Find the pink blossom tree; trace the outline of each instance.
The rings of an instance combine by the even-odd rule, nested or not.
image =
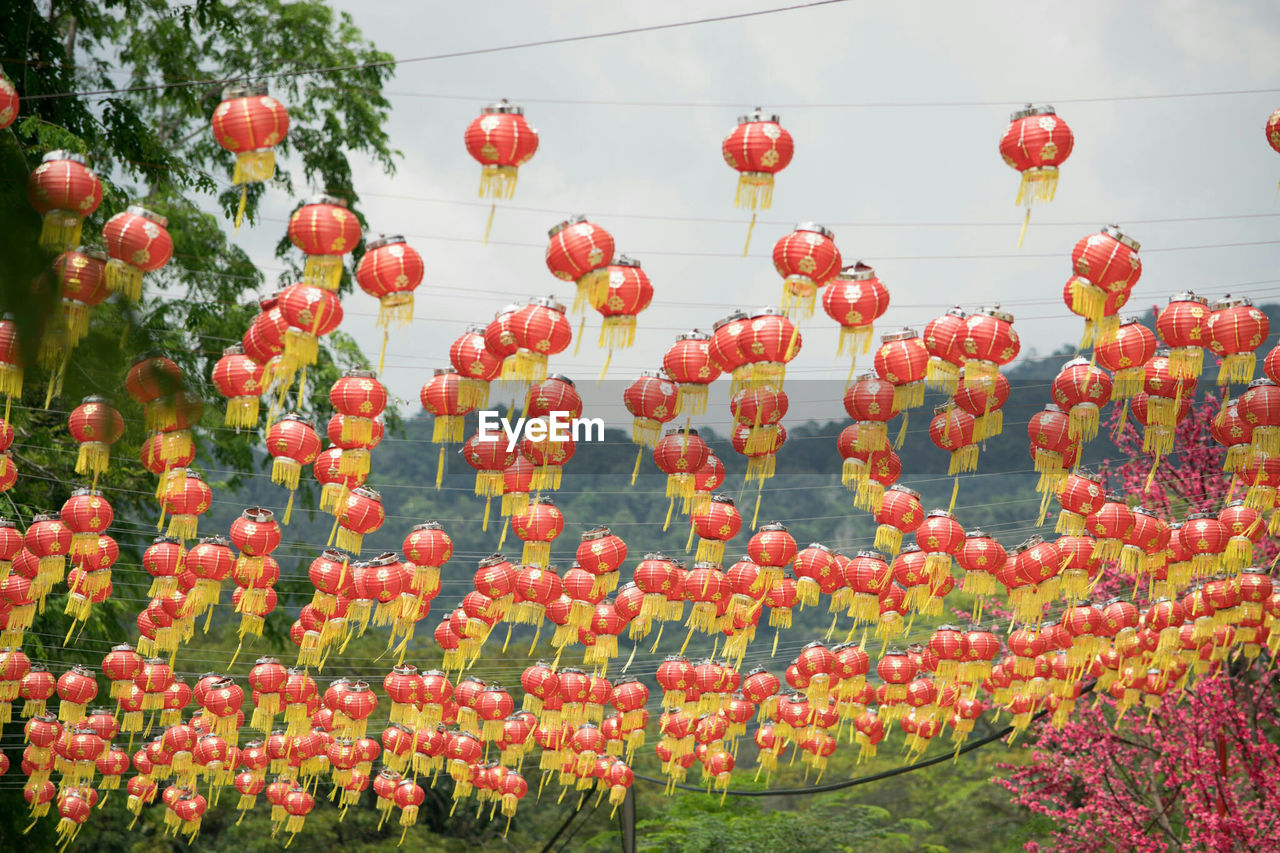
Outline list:
[[[1072,718],[1059,730],[1045,721],[1023,746],[1026,762],[1004,766],[1009,775],[994,781],[1011,792],[1014,802],[1053,822],[1050,838],[1026,843],[1026,849],[1082,853],[1105,850],[1160,851],[1202,850],[1215,851],[1280,849],[1280,713],[1275,672],[1266,656],[1251,660],[1239,654],[1179,692],[1170,691],[1148,715],[1136,710],[1118,721],[1114,702],[1108,694],[1082,700]],[[1130,421],[1113,437],[1124,458],[1101,466],[1110,490],[1139,496],[1142,504],[1172,520],[1197,511],[1216,512],[1231,496],[1243,496],[1223,471],[1224,450],[1211,439],[1209,428],[1220,402],[1211,396],[1196,402],[1176,433],[1176,450],[1151,473],[1152,459],[1142,453],[1140,429]],[[1094,595],[1130,594],[1133,583],[1109,565]],[[1275,540],[1265,536],[1256,551],[1256,562],[1271,561],[1277,552]]]

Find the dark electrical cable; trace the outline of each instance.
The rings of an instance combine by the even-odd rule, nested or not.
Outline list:
[[[537,47],[572,43],[742,19],[842,3],[847,0],[813,0],[805,3],[746,12],[742,12],[682,21],[633,27],[597,33],[584,34],[409,58],[384,60],[335,66],[307,68],[254,75],[254,79],[275,79],[314,74],[321,74],[467,57]],[[156,84],[115,89],[24,95],[23,99],[28,101],[72,97],[110,96],[128,93],[192,87],[226,85],[244,78],[238,77]]]
[[[555,844],[568,827],[573,821],[582,811],[581,805],[571,811],[566,819],[546,843],[540,853],[550,853]]]
[[[947,752],[924,761],[898,767],[879,773],[831,783],[800,788],[752,790],[728,789],[721,793],[731,796],[757,797],[810,795],[844,789],[901,775],[941,763],[980,748],[1005,737],[1014,730],[1011,725],[979,740],[967,744],[954,752]],[[634,778],[654,784],[669,786],[666,780],[635,773]],[[677,783],[674,787],[685,790],[706,793],[706,787]],[[1081,697],[1092,692],[1096,684],[1095,680],[1081,690]],[[1032,717],[1032,722],[1037,721],[1050,712],[1046,708]]]
[[[937,108],[956,107],[1008,107],[1021,105],[1026,101],[1008,100],[991,100],[987,101],[903,101],[897,102],[879,101],[851,102],[782,102],[766,101],[772,110],[819,109]],[[624,101],[562,98],[512,97],[514,102],[578,106],[609,106],[647,108],[735,109],[744,107],[747,102],[649,101]],[[1265,89],[1250,89],[1062,98],[1044,99],[1053,104],[1081,104],[1190,98],[1234,96],[1278,93],[1280,89],[1269,88]],[[389,96],[447,100],[485,101],[485,96],[401,91],[383,93]]]
[[[580,822],[569,832],[560,848],[561,853],[569,849],[569,845],[575,835],[587,824],[600,808],[601,802],[598,798],[596,803],[587,814],[587,818]]]

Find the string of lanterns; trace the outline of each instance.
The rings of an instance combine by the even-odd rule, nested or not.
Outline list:
[[[760,769],[771,774],[789,746],[819,778],[843,737],[870,758],[896,722],[912,759],[950,728],[957,748],[990,707],[1011,715],[1019,732],[1042,706],[1062,725],[1089,676],[1125,711],[1140,702],[1150,707],[1234,655],[1280,651],[1280,599],[1266,570],[1252,567],[1256,544],[1280,526],[1273,507],[1280,478],[1280,347],[1263,360],[1267,379],[1252,380],[1268,321],[1245,301],[1178,294],[1158,316],[1155,334],[1119,315],[1140,275],[1139,244],[1111,225],[1077,243],[1063,301],[1081,318],[1095,358],[1065,364],[1027,432],[1045,503],[1059,501],[1055,541],[1034,537],[1011,549],[954,517],[960,474],[976,470],[979,443],[999,433],[1010,384],[1001,372],[1020,352],[1011,314],[953,309],[924,327],[883,333],[870,373],[854,376],[856,355],[867,353],[890,293],[869,265],[845,265],[830,229],[804,222],[774,245],[782,307],[727,314],[711,330],[682,333],[655,370],[626,386],[639,472],[647,449],[667,481],[668,515],[688,518],[691,562],[646,552],[623,583],[629,546],[606,526],[589,528],[563,574],[550,561],[567,521],[551,499],[576,448],[571,441],[525,438],[515,450],[465,433],[465,415],[487,404],[493,381],[523,393],[526,417],[583,413],[573,381],[549,369],[576,337],[564,306],[553,295],[506,307],[451,343],[450,364],[422,386],[421,404],[436,419],[432,442],[462,446],[489,524],[491,498],[500,498],[501,527],[522,542],[518,563],[496,554],[479,562],[470,590],[432,632],[444,669],[421,672],[404,660],[454,551],[447,531],[434,521],[414,526],[397,552],[362,557],[364,541],[387,521],[380,494],[366,485],[389,394],[373,371],[349,371],[327,391],[334,412],[323,435],[299,412],[322,339],[342,324],[341,271],[365,234],[342,200],[320,196],[293,212],[287,234],[306,257],[302,280],[260,301],[260,313],[213,369],[228,428],[256,430],[267,398],[264,434],[274,480],[291,494],[280,521],[265,507],[247,507],[222,536],[199,530],[213,493],[194,469],[194,428],[203,407],[175,362],[156,352],[139,358],[124,381],[151,434],[140,451],[167,526],[142,555],[151,581],[135,647],[115,646],[101,662],[117,710],[97,707],[96,673],[79,665],[56,675],[22,653],[22,639],[53,589],[65,582],[72,634],[111,593],[113,509],[96,486],[124,425],[109,399],[89,397],[70,414],[69,430],[80,445],[75,472],[92,479],[55,514],[37,515],[25,532],[0,522],[0,723],[23,701],[25,794],[34,818],[56,806],[64,846],[129,769],[127,808],[136,816],[160,795],[167,830],[194,839],[207,809],[230,784],[246,812],[265,794],[275,832],[296,836],[315,805],[315,782],[327,777],[344,811],[372,786],[381,816],[412,827],[428,785],[447,772],[455,802],[472,797],[509,820],[530,788],[524,759],[537,745],[539,782],[620,802],[635,778],[629,765],[646,742],[651,687],[626,673],[641,642],[683,622],[685,644],[656,668],[661,697],[655,751],[672,786],[697,762],[707,789],[726,791],[751,719]],[[798,356],[819,296],[852,366],[843,404],[854,422],[838,438],[842,482],[878,524],[873,549],[847,556],[816,542],[801,548],[782,523],[758,524],[759,491],[745,556],[724,570],[726,549],[746,525],[733,501],[719,493],[725,468],[693,426],[717,377],[729,376],[733,446],[762,490],[786,441],[785,367]],[[51,151],[27,186],[61,287],[58,319],[40,346],[51,399],[94,307],[115,292],[132,301],[173,252],[164,217],[134,205],[106,222],[103,251],[79,245],[82,221],[101,205],[101,184],[82,156]],[[1220,512],[1175,522],[1103,493],[1100,481],[1075,467],[1110,401],[1122,401],[1145,428],[1144,447],[1158,467],[1193,399],[1206,348],[1222,360],[1217,383],[1249,385],[1213,422],[1235,480]],[[242,686],[225,674],[206,673],[190,687],[172,670],[177,650],[207,628],[229,578],[242,647],[276,608],[281,529],[308,465],[334,522],[329,541],[307,570],[314,592],[291,627],[295,666],[260,657]],[[600,313],[602,349],[627,348],[655,286],[602,225],[575,216],[550,229],[545,263],[555,278],[575,284],[572,314]],[[238,227],[250,184],[270,180],[289,114],[260,86],[228,90],[211,120],[216,141],[237,156],[233,184],[243,186]],[[1022,175],[1018,204],[1049,202],[1075,138],[1050,106],[1017,112],[998,149]],[[486,108],[465,132],[466,149],[482,165],[481,196],[509,199],[539,140],[519,109],[505,102]],[[775,175],[791,162],[795,144],[778,119],[759,110],[741,118],[721,149],[739,176],[736,205],[769,208]],[[408,322],[425,264],[401,236],[368,240],[354,279],[379,302],[381,328]],[[956,478],[950,508],[930,510],[903,483],[897,454],[910,409],[924,406],[926,387],[946,394],[928,429]],[[502,625],[553,626],[554,659],[524,668],[521,703],[504,688],[465,673]],[[780,678],[762,668],[741,671],[766,607],[774,651],[796,608],[820,607],[825,595],[832,621],[825,640],[807,643]],[[383,681],[388,726],[371,738],[380,692],[365,681],[335,678],[322,688],[311,673],[372,627],[397,659]],[[924,642],[900,649],[916,620],[937,621],[956,583],[976,598],[970,628],[938,624]],[[13,321],[0,321],[0,392],[21,394],[23,374]],[[1097,606],[1087,599],[1107,563],[1150,591]],[[1000,598],[1017,625],[1004,638],[981,624],[983,603]],[[711,656],[694,662],[682,656],[695,634],[711,638]],[[113,742],[121,733],[147,740],[133,755]],[[18,471],[5,454],[0,491],[13,487]],[[624,630],[633,649],[611,681]],[[0,451],[13,442],[7,404]],[[889,440],[889,421],[902,414],[898,441]],[[580,645],[582,666],[560,662]]]

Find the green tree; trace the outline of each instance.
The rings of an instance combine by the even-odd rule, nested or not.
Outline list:
[[[114,600],[99,606],[83,641],[62,642],[70,624],[55,594],[23,644],[31,658],[99,664],[108,644],[136,636],[132,623],[147,585],[138,561],[156,514],[155,481],[137,459],[145,434],[140,411],[123,393],[124,377],[136,354],[159,349],[183,367],[188,388],[208,402],[219,399],[208,377],[225,346],[238,340],[258,307],[247,295],[272,289],[268,276],[237,243],[230,224],[241,192],[230,184],[234,158],[213,140],[208,124],[226,81],[271,76],[272,92],[290,109],[291,131],[278,150],[280,166],[273,182],[249,186],[246,222],[251,226],[264,193],[306,194],[309,186],[343,198],[355,209],[359,198],[352,188],[352,158],[367,158],[390,172],[396,156],[385,130],[389,107],[381,88],[393,72],[391,58],[366,40],[348,15],[336,13],[320,0],[234,2],[203,0],[178,5],[162,0],[24,0],[0,5],[0,55],[22,98],[20,118],[0,138],[0,309],[14,315],[26,371],[23,399],[13,401],[14,460],[22,476],[0,504],[25,527],[35,512],[58,509],[78,483],[70,476],[76,447],[65,427],[68,412],[93,392],[114,398],[126,421],[126,436],[113,449],[111,470],[98,481],[116,510],[115,534],[122,548]],[[28,176],[46,152],[61,148],[87,155],[104,185],[104,203],[85,223],[83,243],[96,243],[105,220],[135,202],[168,217],[175,255],[165,269],[147,276],[143,297],[136,305],[114,297],[93,311],[90,335],[71,353],[60,394],[45,402],[51,374],[37,366],[40,341],[54,314],[58,295],[49,255],[37,248],[40,219],[24,197]],[[197,429],[198,459],[222,490],[236,481],[217,472],[249,470],[257,434],[223,430],[221,406],[208,405]],[[342,367],[365,363],[353,341],[335,333],[312,371],[311,398],[289,406],[323,415],[327,406],[324,392]],[[19,790],[6,786],[0,793],[0,841],[16,849],[26,810]],[[278,248],[286,282],[301,267],[301,256],[285,239]],[[53,821],[42,821],[32,832],[39,847],[51,841]],[[21,760],[20,739],[9,738],[7,754],[15,771]]]

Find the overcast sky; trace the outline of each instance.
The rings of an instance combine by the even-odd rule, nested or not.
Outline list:
[[[405,153],[396,177],[358,162],[355,180],[373,230],[405,234],[427,261],[413,332],[393,335],[384,381],[417,412],[417,391],[434,367],[447,365],[447,344],[470,322],[485,322],[506,302],[552,292],[570,304],[573,288],[551,277],[542,259],[548,228],[569,214],[584,213],[613,233],[619,250],[641,260],[656,289],[654,305],[641,316],[635,348],[615,355],[609,378],[626,379],[656,365],[676,334],[693,326],[707,329],[731,308],[777,304],[782,285],[768,258],[773,242],[803,220],[831,226],[847,264],[859,258],[874,266],[892,294],[881,330],[922,325],[955,302],[970,310],[999,303],[1014,314],[1025,346],[1045,353],[1079,336],[1080,323],[1060,301],[1074,242],[1107,222],[1117,222],[1142,243],[1144,272],[1129,307],[1143,310],[1181,289],[1275,299],[1280,209],[1274,202],[1280,159],[1265,143],[1263,126],[1280,93],[1072,103],[1068,100],[1280,87],[1280,16],[1274,3],[871,3],[853,2],[661,32],[401,66],[389,85],[392,143]],[[335,0],[380,48],[402,58],[767,8],[782,1],[685,3],[503,2],[472,4]],[[1054,103],[1077,137],[1053,204],[1036,210],[1023,248],[1016,246],[1022,211],[1013,205],[1019,176],[1001,161],[996,145],[1013,108],[1024,102]],[[504,97],[521,104],[541,136],[537,156],[523,168],[514,201],[499,206],[490,245],[481,245],[488,205],[476,203],[479,168],[462,146],[463,129],[485,103]],[[793,164],[778,177],[772,209],[761,214],[748,258],[739,257],[749,215],[732,206],[736,175],[721,159],[720,142],[743,109],[758,105],[779,113],[797,145]],[[803,325],[806,345],[788,377],[845,378],[847,362],[836,356],[836,326],[820,311]],[[348,329],[376,359],[375,303],[359,293],[346,299]],[[266,265],[289,203],[278,198],[245,241]],[[585,381],[599,373],[594,311],[579,357],[553,360],[553,368]],[[806,416],[809,400],[795,399],[789,419]],[[1183,247],[1262,241],[1267,244],[1201,249]],[[654,101],[718,106],[644,106]],[[913,106],[832,106],[888,102]]]

